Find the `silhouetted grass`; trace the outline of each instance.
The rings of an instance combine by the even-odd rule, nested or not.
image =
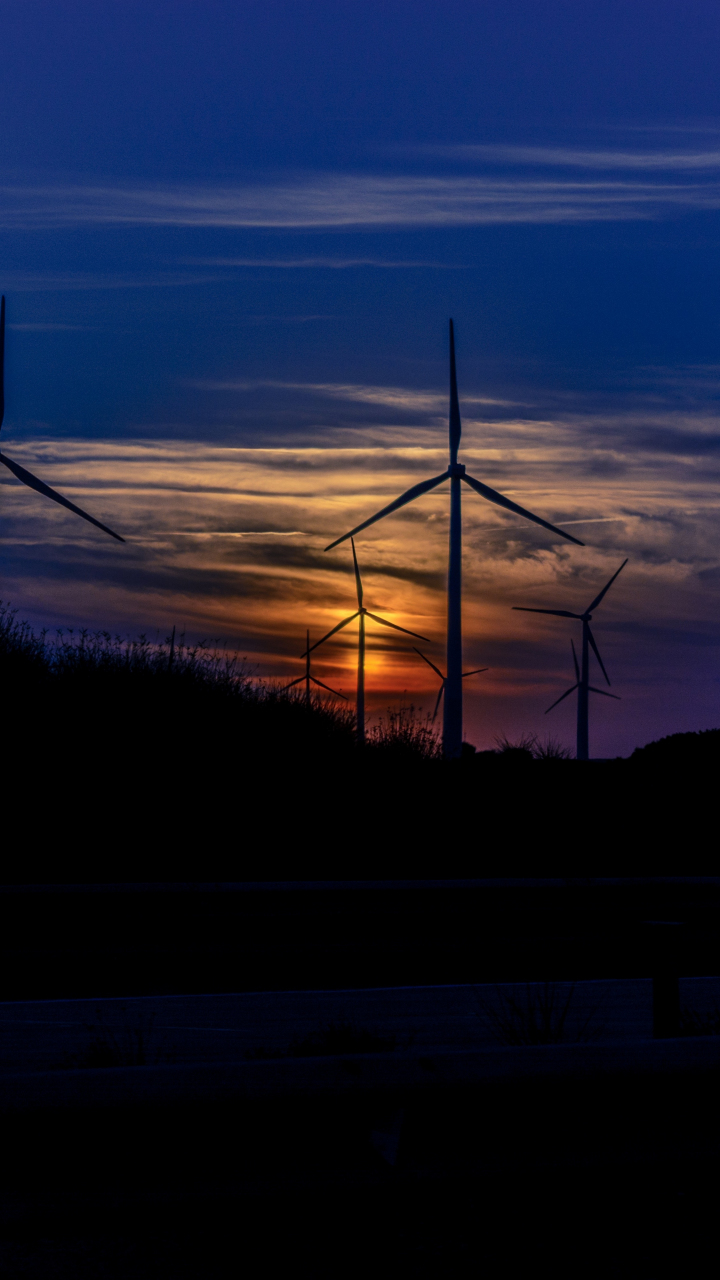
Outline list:
[[[181,865],[200,878],[287,877],[291,868],[330,879],[420,870],[425,853],[441,859],[444,874],[494,875],[547,863],[571,876],[593,873],[593,848],[606,838],[602,823],[581,846],[560,839],[559,815],[567,829],[585,823],[587,808],[609,795],[623,831],[640,822],[643,841],[633,840],[631,866],[665,848],[671,821],[679,823],[683,842],[687,839],[682,780],[694,790],[694,814],[704,812],[716,771],[720,731],[673,737],[622,760],[587,765],[568,757],[563,747],[529,733],[519,740],[499,739],[497,750],[479,751],[465,743],[460,760],[442,760],[439,730],[411,704],[390,709],[369,731],[365,748],[358,749],[353,706],[316,692],[307,707],[302,684],[290,690],[256,676],[242,657],[212,643],[188,645],[182,639],[127,639],[105,631],[34,632],[6,606],[0,606],[0,688],[2,692],[4,793],[10,805],[5,878],[80,879],[177,879]],[[654,790],[656,772],[669,775],[660,808]],[[648,840],[648,821],[656,823],[656,836]]]
[[[390,709],[377,725],[369,730],[367,744],[378,753],[401,760],[435,761],[441,759],[441,739],[432,724],[432,719],[429,713],[424,715],[412,705],[405,705],[396,710]]]
[[[156,765],[192,750],[201,766],[210,759],[244,756],[247,764],[258,765],[265,760],[275,768],[279,759],[304,764],[317,757],[330,757],[334,762],[357,753],[354,710],[338,700],[313,691],[308,705],[302,684],[289,690],[276,681],[258,679],[241,656],[212,643],[186,644],[183,636],[153,643],[146,635],[130,640],[106,631],[66,630],[36,633],[7,606],[0,603],[0,666],[18,729],[41,718],[82,736],[93,735],[99,747],[136,755],[152,747]],[[429,721],[409,705],[388,712],[369,733],[366,752],[387,764],[436,761],[440,755],[439,740]]]

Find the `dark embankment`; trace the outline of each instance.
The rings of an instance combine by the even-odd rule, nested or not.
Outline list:
[[[693,976],[720,973],[720,877],[611,878],[568,880],[515,878],[488,880],[186,882],[0,885],[0,1001],[62,999],[275,990],[317,990],[471,983],[646,978],[656,974]]]
[[[361,751],[355,743],[353,714],[346,704],[313,697],[308,710],[303,694],[254,681],[239,661],[205,649],[122,641],[105,634],[38,638],[6,612],[0,621],[0,678],[2,690],[5,881],[135,879],[229,879],[360,876],[678,873],[713,871],[708,839],[720,745],[720,731],[674,736],[636,752],[629,760],[577,762],[519,747],[477,754],[470,747],[459,761],[443,762],[428,724],[408,710],[390,718]]]

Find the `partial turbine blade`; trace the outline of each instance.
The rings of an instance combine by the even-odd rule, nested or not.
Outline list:
[[[359,611],[337,624],[331,631],[330,631],[312,646],[299,656],[303,657],[312,652],[324,642],[359,616]]]
[[[434,723],[438,712],[445,688],[445,680],[443,679],[438,695],[436,702],[435,707],[432,718],[432,723]]]
[[[588,613],[592,613],[602,600],[612,584],[628,562],[628,558],[626,558],[624,562],[589,606],[586,612]]]
[[[523,517],[580,546],[586,545],[567,533],[518,505],[499,493],[466,474],[461,478],[482,497],[514,513]]]
[[[487,671],[490,668],[480,668],[482,669],[477,669],[463,673],[462,674],[462,678],[466,678],[469,676]]]
[[[310,676],[311,681],[326,690],[330,692],[335,696],[347,701],[348,699],[343,695],[338,692],[333,690],[328,686],[314,676]]]
[[[553,709],[562,701],[579,687],[579,684],[575,684],[556,700],[551,706],[547,708],[545,714],[549,713]]]
[[[427,643],[431,642],[427,638],[419,635],[397,625],[387,621],[378,616],[373,614],[366,610],[366,616],[381,624],[409,635],[422,640]]]
[[[354,538],[351,538],[352,551],[353,555],[356,582],[358,609],[361,610],[363,606],[363,591],[361,578],[355,549]]]
[[[300,683],[305,681],[306,677],[307,676],[303,675],[293,680],[293,681],[288,684],[282,687],[281,691],[285,691],[291,688]]]
[[[43,495],[50,498],[100,529],[118,541],[124,543],[125,539],[88,514],[57,492],[38,479],[18,464],[9,459],[6,455],[0,453],[0,461],[24,484]]]
[[[573,641],[571,639],[571,644],[574,666],[576,677],[577,682],[580,683],[580,671],[575,649]]]
[[[606,680],[607,684],[611,684],[598,650],[597,646],[589,626],[587,623],[588,638],[591,646],[596,656]]]
[[[434,488],[448,478],[449,473],[447,471],[441,475],[420,483],[407,491],[393,502],[349,532],[328,545],[325,550],[329,550],[381,519],[414,500],[418,497]]]
[[[543,609],[517,606],[513,606],[513,611],[522,611],[538,613],[575,619],[581,619],[582,616],[568,611]]]
[[[443,682],[445,678],[435,664],[424,654],[417,647],[413,646],[413,650],[429,665]]]
[[[452,465],[457,462],[457,456],[461,435],[461,422],[459,408],[457,385],[453,319],[449,320],[450,387],[449,426],[450,461]]]
[[[0,429],[4,418],[4,355],[5,333],[5,308],[6,310],[5,296],[3,295],[0,301]]]
[[[601,694],[615,699],[616,700],[621,700],[620,695],[615,695],[607,692],[607,691],[596,688],[592,686],[588,686],[588,689],[593,692]]]

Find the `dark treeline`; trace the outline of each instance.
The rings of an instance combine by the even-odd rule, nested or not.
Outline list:
[[[41,879],[88,870],[89,877],[177,874],[177,859],[203,878],[298,874],[386,874],[427,873],[424,858],[435,857],[439,874],[599,873],[613,868],[593,860],[601,844],[623,858],[617,871],[664,869],[658,862],[680,841],[684,871],[705,868],[683,861],[700,853],[699,830],[711,799],[720,750],[720,730],[674,735],[637,750],[627,761],[577,762],[553,742],[501,741],[494,751],[476,752],[468,745],[460,761],[445,762],[429,719],[410,707],[389,711],[358,749],[353,710],[346,703],[313,693],[308,709],[302,684],[287,692],[278,683],[258,680],[238,655],[169,637],[161,643],[82,631],[37,634],[6,606],[0,609],[0,667],[5,815],[14,837],[4,879],[28,879],[29,850]],[[607,843],[608,825],[615,823],[615,840]]]

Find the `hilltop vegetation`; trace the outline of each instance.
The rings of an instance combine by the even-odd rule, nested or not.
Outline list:
[[[35,633],[7,607],[0,607],[0,674],[4,733],[3,784],[13,863],[21,861],[20,879],[33,879],[26,865],[57,878],[61,868],[80,879],[177,876],[181,865],[192,879],[321,876],[599,873],[606,870],[608,825],[618,827],[611,847],[616,871],[662,870],[677,819],[683,858],[698,848],[691,828],[702,823],[720,753],[720,730],[673,735],[636,751],[628,760],[581,765],[553,742],[502,740],[492,752],[466,747],[461,761],[443,762],[437,732],[412,706],[389,711],[359,751],[353,711],[347,704],[313,694],[308,710],[302,685],[291,690],[254,678],[240,658],[206,646],[122,639],[106,633]],[[11,864],[3,878],[15,879]]]

